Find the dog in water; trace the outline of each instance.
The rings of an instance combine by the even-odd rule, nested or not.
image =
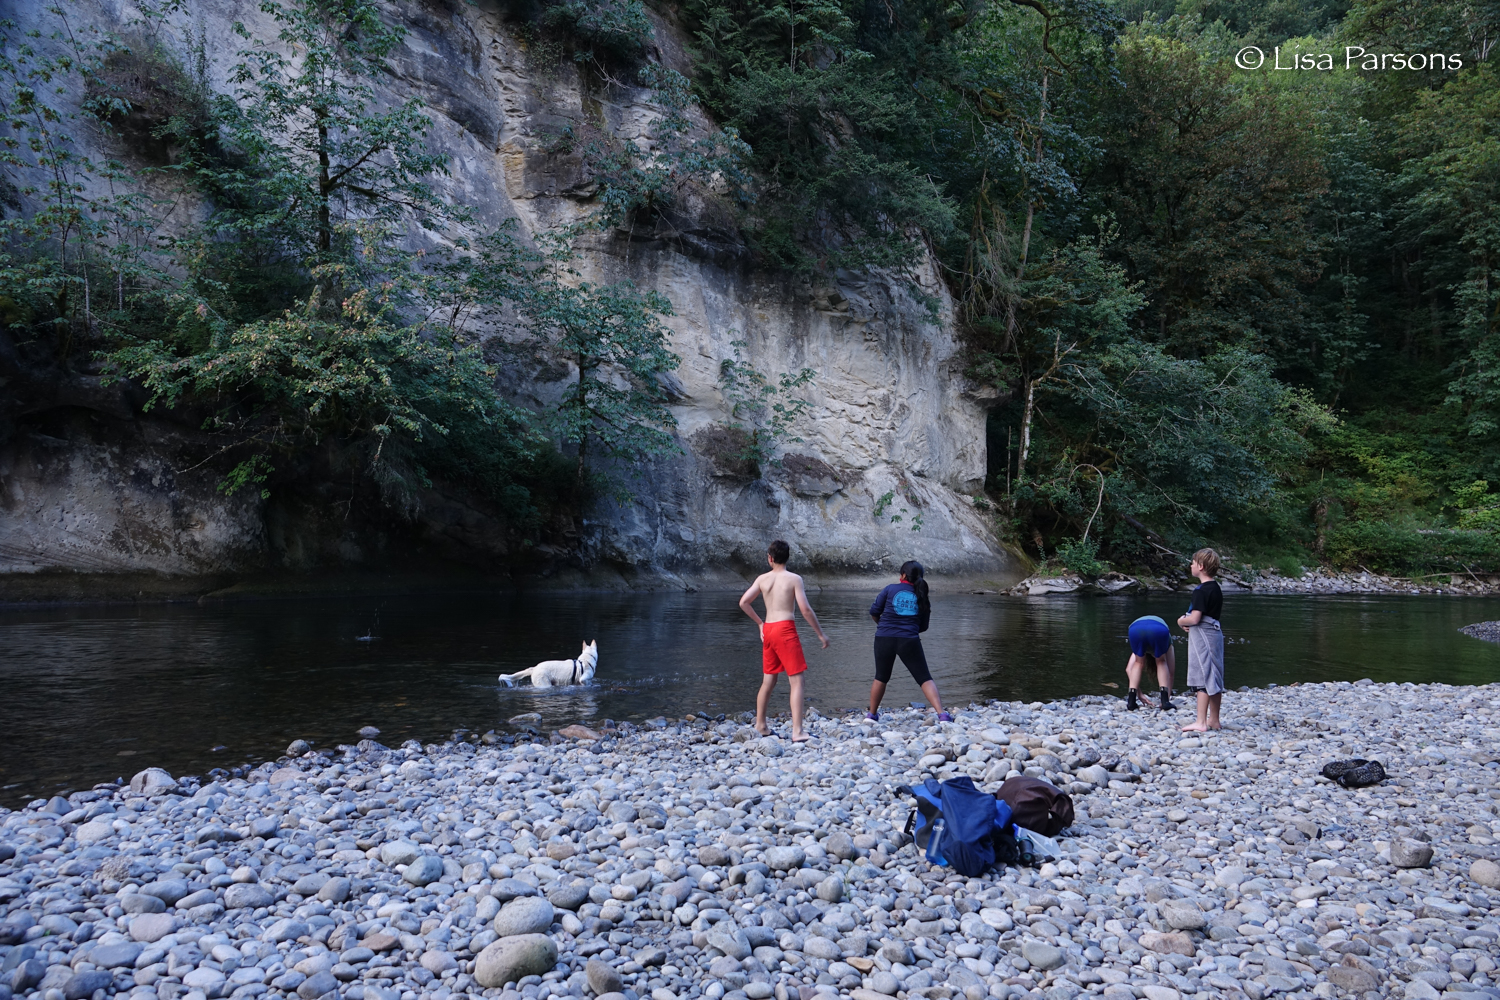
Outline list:
[[[513,686],[519,681],[529,679],[534,687],[541,688],[584,684],[591,680],[595,674],[598,657],[597,640],[583,643],[580,655],[577,659],[543,661],[530,668],[513,673],[500,675],[499,680],[508,686]]]

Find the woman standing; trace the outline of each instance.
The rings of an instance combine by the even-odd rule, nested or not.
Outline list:
[[[879,721],[878,710],[898,656],[935,711],[939,722],[952,722],[952,716],[943,710],[938,690],[928,668],[919,635],[928,628],[931,608],[923,567],[917,561],[908,561],[901,566],[899,581],[882,589],[868,611],[877,624],[874,642],[876,678],[872,683],[867,721]]]

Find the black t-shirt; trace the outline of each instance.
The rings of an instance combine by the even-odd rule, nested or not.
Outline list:
[[[1219,584],[1214,579],[1201,584],[1195,589],[1189,609],[1189,613],[1196,610],[1203,612],[1203,617],[1221,620],[1222,604],[1222,591]]]

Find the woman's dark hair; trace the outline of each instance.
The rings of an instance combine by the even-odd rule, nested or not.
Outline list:
[[[900,569],[901,578],[911,585],[917,594],[919,611],[924,615],[930,612],[929,588],[924,578],[925,574],[924,567],[918,562],[913,560],[903,563]]]

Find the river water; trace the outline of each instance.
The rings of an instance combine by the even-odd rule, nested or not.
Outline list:
[[[0,805],[14,807],[34,797],[75,790],[154,766],[196,774],[278,756],[295,737],[326,745],[356,741],[359,727],[374,724],[386,744],[445,738],[459,727],[482,733],[521,713],[540,712],[543,731],[570,724],[751,710],[760,679],[758,634],[729,593],[669,594],[538,593],[247,602],[212,606],[85,606],[0,610]],[[1500,617],[1500,600],[1485,598],[1229,596],[1225,600],[1226,671],[1229,687],[1362,678],[1481,684],[1500,680],[1500,646],[1464,637],[1459,626]],[[989,595],[938,595],[924,646],[944,699],[952,707],[993,698],[1035,700],[1124,691],[1125,634],[1132,619],[1150,613],[1172,621],[1187,608],[1185,594],[1140,597],[1019,599]],[[826,713],[861,708],[872,676],[870,593],[824,592],[812,598],[833,644],[822,651],[805,625],[808,701]],[[545,691],[500,686],[496,674],[576,654],[583,638],[600,642],[599,676],[588,688]],[[920,693],[898,663],[886,705],[920,701]],[[1186,648],[1179,637],[1178,684],[1186,683]],[[786,710],[784,681],[772,709]]]

